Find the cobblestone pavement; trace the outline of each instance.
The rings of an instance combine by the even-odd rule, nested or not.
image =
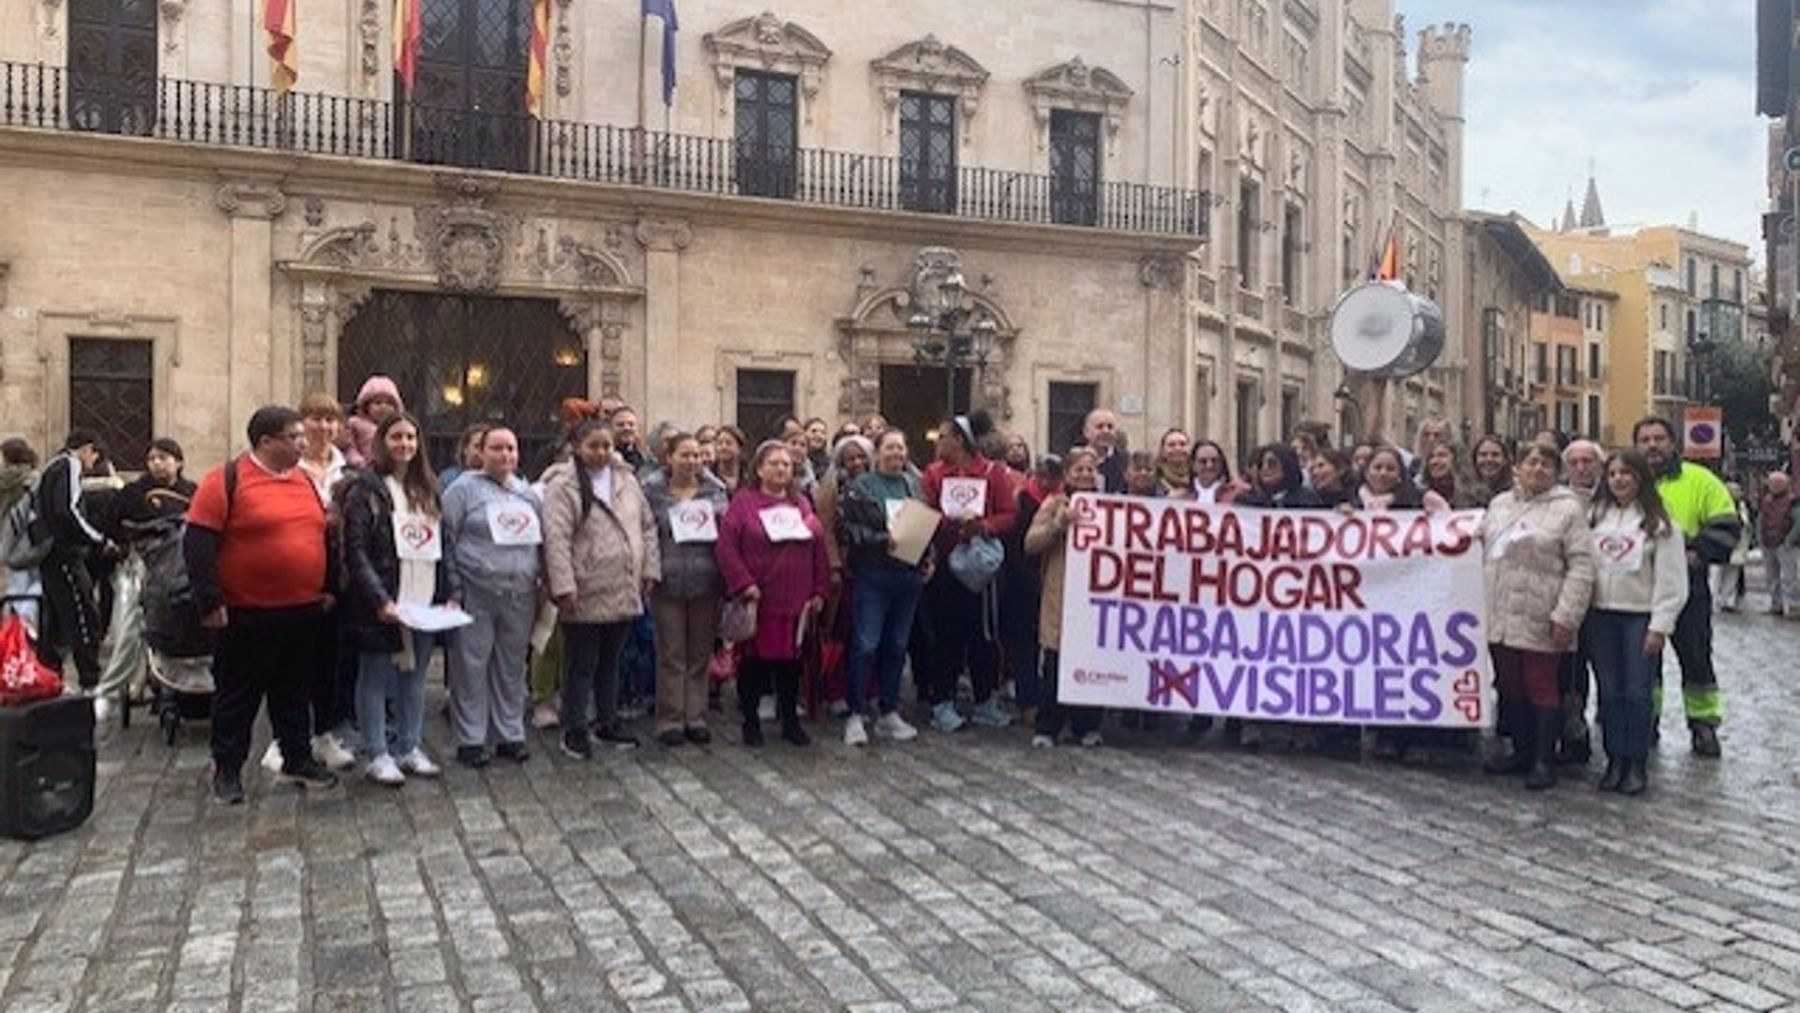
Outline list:
[[[1718,653],[1729,699],[1723,763],[1694,760],[1673,717],[1646,799],[1631,801],[1570,782],[1543,796],[1480,775],[1457,755],[1407,765],[1240,751],[1172,734],[1116,733],[1105,750],[1030,752],[1019,729],[845,752],[825,725],[813,750],[650,747],[577,766],[540,741],[533,761],[386,790],[361,782],[310,798],[254,778],[248,807],[216,809],[206,801],[204,731],[194,727],[173,751],[141,724],[102,743],[102,798],[82,831],[32,846],[0,841],[0,1010],[52,1010],[479,1010],[1398,1010],[1800,1010],[1800,789],[1792,749],[1800,734],[1800,624],[1754,615],[1724,619]],[[443,756],[446,731],[434,708],[429,737]]]

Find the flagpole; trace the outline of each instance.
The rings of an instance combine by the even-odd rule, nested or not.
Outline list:
[[[633,182],[641,184],[645,181],[646,151],[647,104],[645,81],[647,70],[647,41],[648,17],[640,2],[640,14],[637,86],[637,126],[634,137],[633,156],[634,175]]]

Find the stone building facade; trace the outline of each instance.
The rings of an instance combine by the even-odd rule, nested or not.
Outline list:
[[[1177,424],[1247,447],[1305,416],[1331,416],[1341,380],[1322,342],[1324,313],[1397,214],[1408,274],[1421,292],[1455,288],[1464,29],[1424,32],[1414,76],[1390,4],[1371,0],[1030,0],[981,8],[934,0],[851,19],[837,0],[788,0],[776,11],[684,0],[673,48],[674,101],[661,104],[662,27],[630,5],[553,0],[539,119],[524,113],[528,0],[429,0],[418,80],[405,94],[393,70],[389,3],[367,0],[309,3],[299,11],[296,91],[271,93],[265,44],[239,0],[31,0],[0,7],[0,412],[5,430],[52,442],[72,425],[102,425],[125,459],[151,432],[179,437],[197,462],[220,458],[255,405],[325,389],[348,399],[369,371],[393,373],[441,451],[462,424],[502,415],[542,445],[561,396],[619,394],[656,420],[767,422],[784,411],[835,418],[883,411],[921,436],[944,409],[947,378],[957,408],[979,403],[1040,447],[1065,443],[1088,405],[1113,404],[1138,444]],[[949,376],[913,324],[954,276],[972,354]],[[1420,411],[1460,411],[1450,361],[1393,396]]]

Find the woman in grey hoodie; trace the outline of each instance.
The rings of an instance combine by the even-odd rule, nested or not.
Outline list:
[[[662,576],[650,600],[656,637],[657,677],[656,730],[659,741],[668,746],[712,741],[705,717],[708,704],[708,664],[714,649],[720,600],[724,587],[714,554],[718,521],[729,507],[725,485],[703,468],[699,441],[690,433],[676,433],[666,438],[665,466],[647,478],[642,488],[657,527]]]
[[[536,613],[543,528],[539,498],[517,474],[518,441],[510,429],[496,428],[486,432],[481,444],[482,469],[465,475],[443,495],[443,537],[447,597],[471,616],[473,624],[460,630],[449,673],[458,762],[473,768],[487,765],[490,733],[497,742],[494,755],[521,763],[530,757],[525,742],[526,661],[530,630]]]

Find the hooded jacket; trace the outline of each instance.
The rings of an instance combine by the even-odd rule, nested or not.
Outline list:
[[[351,443],[345,455],[352,466],[360,468],[366,465],[371,455],[377,423],[365,415],[366,404],[372,399],[384,395],[392,399],[400,411],[406,407],[395,382],[385,375],[376,374],[369,377],[359,390],[354,411],[345,424]]]
[[[561,621],[575,623],[611,623],[633,619],[643,613],[643,582],[661,580],[661,563],[656,521],[629,466],[614,460],[605,465],[611,476],[611,503],[583,496],[581,471],[572,465],[554,474],[544,491],[544,559],[551,598],[575,594],[576,607],[559,615]]]

